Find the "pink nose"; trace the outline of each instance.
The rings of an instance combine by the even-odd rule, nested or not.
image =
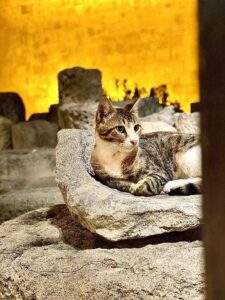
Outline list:
[[[130,142],[134,145],[136,145],[137,144],[137,140],[131,140]]]

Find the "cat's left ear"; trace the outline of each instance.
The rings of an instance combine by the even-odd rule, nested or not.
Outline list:
[[[99,123],[100,122],[109,115],[113,113],[114,111],[115,113],[115,110],[112,105],[111,101],[105,98],[101,99],[98,105],[96,116],[96,119]]]
[[[129,104],[124,108],[126,109],[130,111],[130,112],[135,114],[138,115],[138,111],[139,103],[141,99],[142,98],[139,98],[132,103],[134,104]]]

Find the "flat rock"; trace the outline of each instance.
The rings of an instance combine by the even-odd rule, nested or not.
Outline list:
[[[197,195],[193,196],[174,196],[160,195],[152,197],[144,197],[136,196],[110,188],[96,181],[94,177],[89,174],[93,173],[90,164],[90,155],[94,141],[93,134],[87,130],[77,130],[61,130],[58,135],[58,144],[56,152],[56,168],[57,180],[65,201],[72,214],[79,219],[82,225],[92,232],[112,241],[141,238],[166,232],[183,231],[195,228],[201,225],[201,197]]]
[[[39,147],[55,147],[57,142],[57,134],[58,128],[57,124],[48,122],[49,121],[41,120],[33,120],[35,121],[25,122],[21,122],[12,126],[12,138],[13,148],[16,149],[31,149]]]
[[[44,187],[40,188],[31,188],[20,190],[14,191],[0,195],[0,223],[4,222],[3,221],[11,219],[32,210],[44,207],[48,207],[53,205],[58,204],[63,202],[62,196],[58,188],[59,187]]]
[[[146,299],[157,300],[161,299],[176,300],[204,300],[203,261],[202,245],[200,241],[174,241],[173,237],[165,237],[165,241],[151,239],[118,243],[111,243],[102,240],[82,227],[76,219],[72,219],[64,204],[50,208],[45,208],[30,212],[17,218],[4,223],[0,227],[0,299],[5,300],[11,299],[24,300],[78,300],[123,299],[127,300]]]
[[[87,101],[90,102],[94,102],[102,97],[102,91],[101,72],[97,69],[87,69],[79,67],[75,67],[70,69],[66,69],[62,71],[58,75],[59,99],[60,105],[73,102],[83,102]]]
[[[56,186],[55,179],[55,149],[51,148],[39,148],[31,150],[30,149],[16,150],[10,150],[0,151],[0,194],[11,190],[20,188],[43,187]]]
[[[25,121],[25,107],[22,99],[17,93],[11,92],[1,92],[0,95],[0,115],[5,117],[9,119],[14,123],[19,123],[17,122]]]

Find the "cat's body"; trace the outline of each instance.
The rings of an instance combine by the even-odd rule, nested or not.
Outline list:
[[[137,104],[127,109],[114,109],[109,101],[105,100],[99,104],[96,119],[96,143],[92,153],[91,163],[96,175],[99,180],[110,187],[137,195],[148,196],[159,194],[163,192],[171,194],[192,194],[201,192],[201,166],[199,138],[196,135],[165,132],[154,133],[141,136],[141,128],[138,122],[137,111]]]

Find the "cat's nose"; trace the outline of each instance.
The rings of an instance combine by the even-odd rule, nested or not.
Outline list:
[[[131,145],[136,145],[137,144],[137,140],[131,140],[129,141],[133,144]]]

